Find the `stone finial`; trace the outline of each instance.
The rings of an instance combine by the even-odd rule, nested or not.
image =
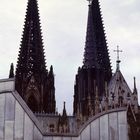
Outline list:
[[[87,104],[88,112],[89,116],[92,116],[93,115],[93,111],[92,107],[91,100],[90,96],[88,96],[88,106]]]
[[[138,94],[136,84],[136,78],[134,76],[134,86],[133,95],[133,99],[134,109],[135,113],[138,113]]]
[[[137,90],[136,83],[136,78],[134,76],[134,87],[133,94],[137,94]]]
[[[99,104],[100,106],[99,100],[98,91],[98,87],[96,85],[96,90],[95,94],[96,92],[95,101],[95,114],[98,114],[100,110],[99,109]]]
[[[11,63],[9,75],[9,78],[13,78],[14,76],[14,67],[13,63]]]
[[[105,111],[109,110],[108,109],[108,104],[109,106],[108,101],[109,103],[108,98],[108,89],[107,82],[105,82],[105,98],[104,102],[105,104]]]

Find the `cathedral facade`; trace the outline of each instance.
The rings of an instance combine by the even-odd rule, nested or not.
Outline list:
[[[46,66],[45,59],[39,15],[38,4],[38,0],[28,0],[27,8],[23,33],[15,72],[12,63],[10,69],[9,78],[0,80],[0,140],[138,140],[140,137],[140,107],[138,103],[138,94],[136,84],[136,79],[134,76],[134,86],[133,90],[130,89],[121,72],[119,56],[119,47],[116,51],[118,55],[116,63],[116,69],[115,73],[112,72],[108,48],[106,41],[105,33],[102,21],[101,12],[99,2],[99,0],[89,0],[89,5],[85,46],[83,65],[79,67],[75,78],[73,109],[73,115],[71,116],[67,115],[66,107],[64,102],[63,112],[60,115],[56,110],[55,90],[53,66],[48,70]]]

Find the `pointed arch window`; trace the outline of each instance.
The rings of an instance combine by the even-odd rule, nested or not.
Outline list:
[[[29,107],[33,112],[37,112],[38,108],[38,104],[36,98],[32,95],[28,98],[28,102],[27,103]]]

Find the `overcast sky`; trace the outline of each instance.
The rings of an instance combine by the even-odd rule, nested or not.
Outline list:
[[[57,106],[60,112],[64,101],[68,102],[66,105],[68,112],[72,113],[73,93],[75,77],[78,67],[82,65],[83,55],[85,43],[86,27],[87,22],[88,6],[88,2],[85,0],[38,0],[40,13],[43,36],[47,66],[49,69],[50,65],[54,65],[55,80],[56,94]],[[100,0],[101,8],[109,50],[113,69],[113,73],[115,71],[116,63],[116,55],[113,51],[118,44],[123,51],[120,55],[121,61],[121,70],[127,82],[131,89],[133,89],[133,77],[136,76],[137,82],[137,87],[140,92],[140,7],[140,0]],[[0,0],[0,66],[0,79],[8,77],[10,64],[12,61],[16,66],[17,57],[19,49],[22,34],[26,8],[27,4],[27,0]]]

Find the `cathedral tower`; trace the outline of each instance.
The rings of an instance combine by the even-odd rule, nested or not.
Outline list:
[[[97,95],[100,103],[101,100],[105,93],[105,86],[109,81],[111,79],[112,73],[110,62],[106,40],[102,20],[100,9],[99,1],[97,0],[89,0],[89,4],[88,19],[87,28],[86,39],[84,57],[83,66],[78,68],[78,73],[76,76],[76,78],[74,90],[74,113],[76,116],[79,112],[82,116],[89,116],[95,114],[95,99]]]
[[[54,79],[53,68],[51,65],[50,71],[47,70],[45,61],[43,45],[42,39],[40,22],[38,8],[37,0],[28,0],[28,4],[26,13],[24,29],[20,48],[19,53],[17,64],[15,79],[16,79],[15,87],[18,92],[25,101],[32,111],[35,112],[55,113],[55,94]]]

